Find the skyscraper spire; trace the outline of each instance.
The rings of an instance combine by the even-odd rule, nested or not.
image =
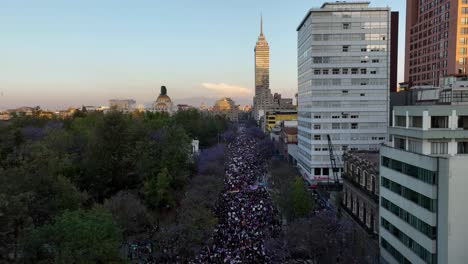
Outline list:
[[[263,18],[261,13],[261,17],[260,30],[260,35],[263,36]]]

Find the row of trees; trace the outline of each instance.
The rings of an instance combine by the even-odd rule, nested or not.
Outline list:
[[[151,229],[166,212],[184,205],[186,187],[194,180],[190,177],[197,168],[190,156],[191,140],[197,138],[203,146],[211,145],[227,127],[227,121],[220,117],[205,116],[193,109],[170,116],[163,113],[135,113],[127,114],[113,111],[106,114],[80,111],[66,120],[41,118],[36,116],[14,118],[8,125],[0,125],[0,262],[22,260],[32,263],[49,263],[53,262],[68,263],[109,263],[121,261],[118,249],[124,237],[133,236]]]
[[[296,170],[285,161],[274,161],[271,168],[270,184],[274,199],[286,223],[283,227],[281,235],[267,242],[267,248],[273,262],[278,263],[290,262],[299,263],[347,263],[351,264],[364,263],[370,263],[375,260],[366,259],[366,248],[365,241],[356,234],[355,228],[350,220],[339,216],[336,212],[321,208],[313,193]]]

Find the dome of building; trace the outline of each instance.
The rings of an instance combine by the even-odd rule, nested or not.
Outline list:
[[[225,97],[216,101],[214,105],[213,110],[218,111],[233,110],[237,107],[236,106],[233,100],[230,98]]]
[[[172,102],[170,98],[167,94],[167,90],[165,86],[161,86],[161,91],[159,95],[153,105],[154,109],[154,110],[159,111],[171,112],[172,110]]]
[[[171,100],[169,96],[165,95],[159,95],[157,98],[156,102],[159,103],[166,103],[171,102]]]

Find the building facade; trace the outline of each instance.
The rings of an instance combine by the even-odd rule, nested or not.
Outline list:
[[[466,196],[468,153],[468,105],[417,105],[415,106],[396,106],[393,111],[393,123],[389,129],[390,143],[386,146],[382,146],[380,153],[380,226],[379,236],[381,257],[388,263],[466,263],[468,253],[466,246],[468,242],[468,230],[465,223],[468,218],[468,208],[464,203]]]
[[[448,75],[459,74],[466,74],[468,65],[468,1],[464,0],[431,0],[411,1],[407,0],[406,31],[405,81],[412,85],[428,85],[439,86],[439,82],[440,78]]]
[[[377,237],[379,227],[378,222],[379,217],[378,213],[379,205],[379,155],[378,151],[350,151],[343,154],[344,166],[344,172],[342,176],[343,180],[343,206],[346,212],[372,237]]]
[[[364,254],[366,257],[366,263],[378,263],[379,255],[379,245],[378,240],[379,220],[379,151],[350,151],[343,154],[344,168],[344,172],[342,176],[343,182],[343,192],[341,208],[345,215],[356,223],[354,230],[356,236],[359,241],[363,241]]]
[[[314,8],[309,11],[297,29],[298,33],[298,87],[299,157],[298,164],[307,180],[319,183],[330,175],[330,162],[327,135],[331,137],[334,147],[334,154],[340,157],[346,150],[378,150],[380,144],[386,140],[387,133],[390,83],[392,76],[396,76],[390,66],[392,47],[391,31],[398,28],[391,28],[392,15],[389,8],[370,7],[368,2],[334,2],[323,4],[321,8]],[[342,161],[337,164],[342,172]]]
[[[291,99],[283,99],[280,94],[275,93],[274,96],[271,92],[269,84],[270,76],[269,68],[270,64],[270,51],[268,43],[263,33],[263,20],[261,20],[260,33],[254,50],[255,56],[255,94],[253,100],[253,113],[255,120],[259,121],[262,116],[264,116],[267,111],[285,109],[294,109],[293,100]]]
[[[266,112],[265,119],[263,130],[266,132],[271,132],[275,126],[279,125],[280,122],[285,121],[297,121],[297,111],[293,110],[279,110],[275,111],[270,111]]]
[[[133,111],[135,108],[136,101],[132,99],[112,99],[110,100],[109,101],[109,107],[114,110],[126,112]]]

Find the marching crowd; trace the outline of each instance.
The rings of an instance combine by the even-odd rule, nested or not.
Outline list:
[[[206,246],[192,263],[270,263],[269,258],[265,252],[264,243],[266,239],[279,233],[281,228],[278,213],[275,209],[265,187],[258,185],[258,179],[267,172],[267,158],[261,152],[256,144],[255,138],[242,133],[229,144],[225,165],[225,187],[216,207],[216,211],[219,221],[214,233],[211,245]]]

